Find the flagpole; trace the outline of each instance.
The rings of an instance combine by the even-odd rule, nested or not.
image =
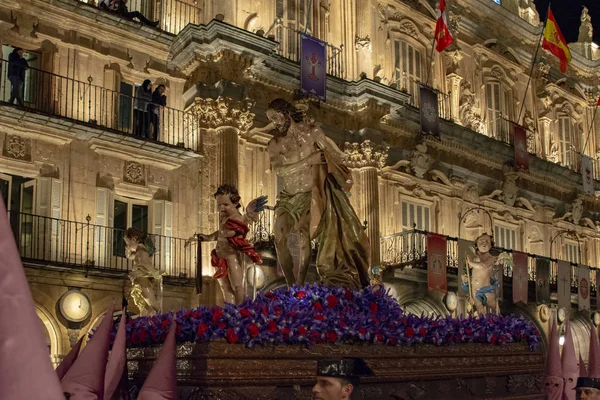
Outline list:
[[[525,104],[528,91],[536,61],[538,52],[541,45],[542,39],[547,21],[548,20],[548,16],[550,9],[550,4],[549,2],[546,18],[540,34],[538,40],[536,50],[533,57],[527,84],[525,92],[520,110],[516,122],[518,124],[520,124],[520,120]]]
[[[428,84],[431,73],[431,71],[433,64],[433,59],[435,48],[435,34],[434,34],[432,42],[432,48],[430,58],[430,65],[427,72],[426,85],[426,86],[430,86]]]

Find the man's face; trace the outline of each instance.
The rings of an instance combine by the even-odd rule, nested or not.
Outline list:
[[[587,388],[583,387],[585,388],[578,388],[577,391],[578,395],[577,398],[581,400],[600,400],[600,390],[592,388]]]
[[[17,53],[21,59],[22,57],[23,59],[23,55],[24,51],[22,50],[18,50]]]
[[[268,109],[266,114],[269,120],[274,124],[276,128],[280,133],[285,134],[290,126],[290,118],[281,113],[272,109]]]
[[[317,381],[312,390],[314,400],[345,400],[349,399],[353,391],[353,385],[345,383],[346,382],[338,378],[324,377],[317,377]]]
[[[216,201],[217,199],[217,205],[218,211],[221,217],[227,218],[233,216],[236,211],[236,205],[232,203],[229,194],[225,194],[223,195],[217,196]]]
[[[486,253],[490,251],[491,247],[491,237],[487,235],[482,235],[477,241],[477,247],[480,253]]]

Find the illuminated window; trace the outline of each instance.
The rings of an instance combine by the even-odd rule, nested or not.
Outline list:
[[[428,231],[430,230],[430,211],[429,207],[422,205],[406,201],[402,201],[402,226],[403,230],[408,230],[413,229],[413,226],[416,225],[416,229]]]
[[[414,104],[418,104],[419,85],[422,75],[422,55],[420,50],[411,44],[401,40],[395,40],[394,45],[395,79],[397,83],[397,88],[406,91],[414,97]]]
[[[516,249],[516,240],[517,234],[516,230],[507,227],[496,225],[494,229],[494,240],[496,247],[512,250]]]
[[[570,166],[574,164],[575,156],[574,145],[573,141],[574,127],[570,117],[565,114],[560,114],[558,120],[558,148],[561,164],[565,166]]]
[[[505,120],[510,120],[510,113],[509,96],[500,82],[493,80],[486,83],[487,124],[487,128],[488,136],[507,142],[508,140],[508,125]]]

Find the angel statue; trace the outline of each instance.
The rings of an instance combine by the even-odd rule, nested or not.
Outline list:
[[[218,280],[222,290],[225,302],[239,304],[246,298],[245,275],[249,265],[248,260],[255,264],[262,264],[262,257],[246,239],[249,229],[248,224],[256,222],[259,213],[263,211],[267,202],[267,196],[261,196],[251,201],[246,208],[246,212],[243,216],[239,211],[241,198],[238,191],[234,186],[225,184],[219,187],[214,195],[216,200],[220,219],[220,229],[213,233],[208,235],[201,234],[196,236],[199,241],[217,241],[216,247],[211,254],[211,265],[217,269],[213,277]]]
[[[124,239],[126,246],[126,257],[133,262],[133,269],[129,274],[131,285],[130,294],[135,304],[138,308],[141,316],[149,316],[161,311],[162,297],[162,279],[163,273],[154,268],[152,258],[155,252],[154,244],[150,236],[142,230],[135,228],[130,228],[125,231]]]
[[[475,248],[471,247],[470,254],[467,254],[467,266],[462,277],[462,289],[469,294],[467,311],[472,312],[473,305],[478,315],[485,315],[488,313],[499,314],[500,310],[499,306],[502,290],[502,280],[505,267],[512,269],[512,258],[510,254],[504,252],[497,256],[490,255],[490,250],[495,246],[491,235],[484,233],[475,240]]]

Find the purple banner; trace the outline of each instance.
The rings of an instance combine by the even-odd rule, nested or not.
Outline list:
[[[307,35],[302,34],[301,37],[301,76],[300,80],[302,93],[310,93],[318,97],[324,102],[326,99],[326,68],[327,64],[326,53],[326,43]]]

